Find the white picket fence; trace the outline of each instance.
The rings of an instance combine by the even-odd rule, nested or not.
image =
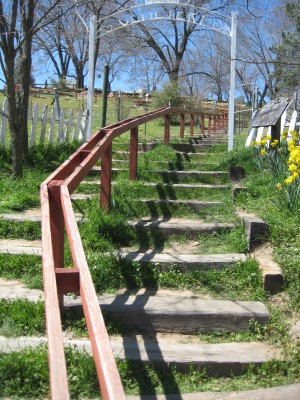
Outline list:
[[[51,142],[61,143],[70,140],[85,140],[88,126],[88,111],[80,111],[76,114],[73,109],[69,110],[62,109],[60,117],[58,117],[57,108],[49,108],[47,104],[42,108],[36,103],[32,110],[32,114],[28,116],[30,129],[29,144],[31,146],[38,143]],[[0,143],[5,146],[6,144],[10,143],[10,137],[7,141],[8,129],[8,119],[5,115],[8,115],[8,110],[7,99],[5,99],[3,103],[2,110],[4,114],[0,114]]]

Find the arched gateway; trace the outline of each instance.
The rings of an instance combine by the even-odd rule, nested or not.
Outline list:
[[[97,21],[95,16],[91,17],[90,22],[89,51],[88,99],[87,106],[90,117],[87,138],[91,137],[92,117],[92,106],[94,86],[94,64],[95,56],[94,45],[96,38],[103,37],[119,30],[128,28],[133,25],[142,24],[149,21],[166,20],[191,23],[225,35],[231,37],[230,83],[229,106],[228,143],[228,150],[233,150],[234,122],[234,106],[235,84],[236,44],[237,18],[236,14],[232,13],[231,18],[217,12],[192,4],[188,1],[182,0],[137,0],[121,7],[111,14]],[[100,27],[96,32],[96,22]],[[175,9],[174,6],[181,7]]]

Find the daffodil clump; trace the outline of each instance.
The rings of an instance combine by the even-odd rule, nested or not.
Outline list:
[[[287,132],[282,133],[287,150],[286,173],[283,181],[281,184],[280,182],[275,185],[279,195],[278,197],[281,205],[286,204],[288,208],[293,209],[299,206],[300,201],[300,135],[295,131],[291,131],[291,137],[287,139],[288,135]]]
[[[277,194],[277,204],[281,207],[286,206],[290,209],[300,208],[300,137],[299,133],[295,131],[291,131],[289,136],[287,132],[283,132],[281,138],[280,147],[278,140],[272,140],[271,135],[263,136],[260,141],[256,141],[252,142],[252,146],[256,149],[256,162],[260,170],[269,170],[272,174],[275,181],[275,186]]]
[[[273,141],[271,135],[265,135],[267,136],[262,136],[260,140],[252,142],[252,145],[256,150],[257,155],[256,160],[257,165],[260,170],[266,169],[270,169],[274,177],[277,178],[283,173],[283,166],[285,163],[285,154],[279,146],[279,140],[275,139]]]

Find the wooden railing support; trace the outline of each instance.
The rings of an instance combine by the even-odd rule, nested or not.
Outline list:
[[[204,137],[205,124],[205,121],[203,113],[201,116],[201,133]]]
[[[208,134],[211,134],[211,115],[209,115],[208,120]]]
[[[108,210],[110,206],[111,194],[111,189],[112,167],[112,144],[110,144],[104,152],[101,159],[101,179],[100,202],[100,206],[102,210]]]
[[[200,117],[203,136],[205,132],[205,118],[208,118],[208,130],[210,134],[212,116],[205,113],[167,108],[162,108],[135,118],[130,118],[100,130],[87,141],[41,184],[42,232],[42,250],[45,309],[48,343],[50,387],[52,400],[69,400],[69,393],[60,314],[59,310],[63,308],[63,295],[67,292],[79,292],[88,329],[103,400],[126,400],[120,377],[117,369],[95,290],[87,263],[71,201],[70,196],[101,157],[101,180],[100,207],[105,210],[109,210],[111,199],[112,159],[112,146],[113,140],[126,132],[130,131],[130,150],[129,179],[136,179],[137,171],[138,143],[138,127],[157,118],[164,118],[164,143],[168,144],[170,137],[170,116],[172,112],[181,115],[181,133],[184,137],[184,122],[185,114],[190,114],[190,135],[193,136],[195,114]],[[73,268],[65,268],[64,253],[64,240],[65,230],[67,234],[73,262]],[[222,121],[227,120],[228,115],[226,109],[222,115]]]
[[[164,132],[164,144],[168,144],[169,143],[170,135],[170,114],[165,114]]]
[[[184,113],[180,113],[180,138],[184,138],[185,124],[185,115]]]
[[[129,179],[132,180],[136,180],[137,176],[137,168],[138,148],[138,127],[136,127],[131,129],[130,134],[130,152],[129,173]]]
[[[61,205],[60,192],[60,185],[63,181],[52,181],[48,187],[49,192],[50,216],[50,226],[52,241],[54,268],[64,268],[64,219]],[[59,305],[62,313],[63,307],[63,294],[58,293]]]
[[[215,114],[213,117],[213,131],[216,132],[217,128],[217,119]]]
[[[190,137],[193,137],[194,133],[194,114],[190,114]]]

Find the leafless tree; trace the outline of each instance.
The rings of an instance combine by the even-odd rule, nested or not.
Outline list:
[[[29,97],[31,65],[32,63],[32,44],[34,35],[44,26],[52,21],[57,17],[52,15],[54,8],[60,4],[60,0],[55,1],[50,6],[47,0],[38,2],[44,13],[36,14],[37,0],[11,0],[7,1],[0,0],[0,66],[2,70],[6,87],[6,92],[8,101],[9,119],[9,126],[12,139],[13,159],[13,174],[19,178],[23,175],[23,156],[26,157],[28,150],[28,131],[27,120]],[[19,72],[18,85],[16,83],[15,76],[18,61]],[[66,12],[66,8],[62,7],[62,12]]]

